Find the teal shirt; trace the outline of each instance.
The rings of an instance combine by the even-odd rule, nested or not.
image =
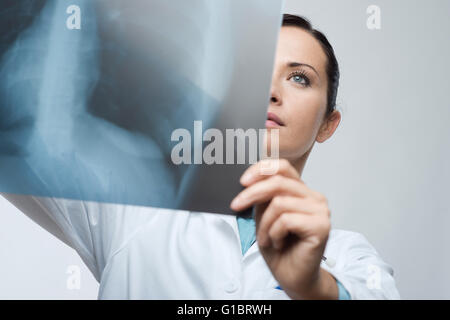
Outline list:
[[[255,224],[255,220],[251,217],[246,217],[238,216],[237,221],[240,237],[241,247],[243,256],[246,252],[252,245],[256,241]],[[339,300],[350,300],[350,295],[341,283],[336,279],[339,295]],[[276,288],[281,289],[279,286]]]

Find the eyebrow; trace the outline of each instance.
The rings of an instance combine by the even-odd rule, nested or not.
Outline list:
[[[289,62],[288,61],[287,66],[291,68],[302,66],[305,66],[310,68],[316,73],[320,80],[320,77],[318,73],[315,68],[310,65],[305,63],[293,62]]]

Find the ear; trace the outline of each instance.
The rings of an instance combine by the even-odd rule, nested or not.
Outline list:
[[[341,119],[341,115],[339,111],[335,110],[334,110],[324,121],[320,128],[318,133],[316,137],[316,141],[320,143],[324,142],[325,141],[333,135],[339,124]]]

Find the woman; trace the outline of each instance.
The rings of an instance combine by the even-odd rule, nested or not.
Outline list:
[[[57,199],[4,194],[4,196],[21,210],[75,249],[100,283],[99,298],[106,299],[140,298],[215,299],[372,299],[399,298],[393,277],[393,269],[381,259],[375,249],[359,233],[330,229],[330,210],[323,195],[309,188],[301,179],[303,168],[315,142],[323,142],[330,138],[339,124],[341,117],[335,106],[339,76],[338,65],[332,48],[324,35],[313,29],[304,18],[285,14],[279,40],[274,69],[266,128],[279,128],[280,148],[279,172],[270,176],[260,174],[261,168],[267,160],[252,165],[241,177],[241,183],[246,187],[231,203],[231,209],[238,211],[254,207],[254,219],[233,216]],[[323,256],[334,262],[326,264]]]

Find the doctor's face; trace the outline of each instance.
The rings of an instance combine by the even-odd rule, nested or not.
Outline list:
[[[267,129],[275,128],[279,129],[279,135],[280,157],[295,161],[308,153],[315,141],[323,142],[334,132],[333,125],[326,127],[327,119],[326,115],[327,99],[327,89],[328,83],[326,71],[327,57],[320,44],[312,35],[300,28],[292,26],[286,26],[281,28],[277,49],[271,88],[271,96],[266,124]]]

